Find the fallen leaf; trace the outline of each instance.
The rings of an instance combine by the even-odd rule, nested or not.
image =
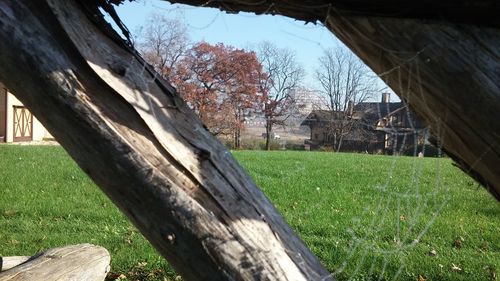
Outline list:
[[[487,266],[483,267],[483,269],[488,271],[490,279],[489,277],[489,280],[492,281],[496,281],[497,279],[496,271],[495,268],[494,268],[490,266]]]
[[[17,213],[17,211],[15,210],[5,210],[2,214],[3,216],[7,218],[15,216]]]
[[[462,237],[458,237],[454,240],[453,245],[455,248],[459,249],[462,247],[462,243],[464,240]]]
[[[107,279],[105,280],[118,280],[118,279],[120,275],[121,274],[119,274],[115,272],[108,272],[107,276],[106,277]]]
[[[422,275],[419,274],[418,279],[418,281],[426,281],[426,278]]]
[[[487,252],[489,249],[489,243],[487,241],[482,241],[484,242],[480,245],[480,249],[484,252]]]
[[[452,263],[452,269],[451,267],[452,271],[460,272],[463,270],[461,268]]]
[[[429,255],[434,257],[435,256],[437,255],[437,251],[433,249],[433,251],[432,249],[429,253]]]

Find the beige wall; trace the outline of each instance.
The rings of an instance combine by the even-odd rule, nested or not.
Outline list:
[[[6,131],[5,124],[6,126],[6,90],[0,85],[0,142],[5,141],[4,139]]]
[[[13,106],[23,106],[22,102],[18,100],[15,96],[8,92],[7,97],[7,103],[5,108],[7,109],[7,119],[6,142],[13,142],[13,130],[14,120],[13,122],[14,111]],[[33,127],[32,136],[34,141],[40,141],[44,139],[53,138],[34,115],[33,117]]]

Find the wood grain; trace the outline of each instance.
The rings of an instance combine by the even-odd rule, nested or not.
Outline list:
[[[0,272],[10,269],[21,264],[25,262],[31,258],[30,256],[11,256],[7,257],[0,257]]]
[[[110,268],[110,256],[107,250],[101,247],[88,244],[81,244],[55,248],[51,249],[33,256],[29,260],[6,271],[0,272],[0,281],[27,281],[40,280],[63,281],[100,281],[104,280]]]

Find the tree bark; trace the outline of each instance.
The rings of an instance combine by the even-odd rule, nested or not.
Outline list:
[[[134,52],[103,32],[107,28],[91,23],[99,20],[100,14],[89,14],[88,6],[91,1],[41,0],[22,1],[6,0],[0,3],[0,78],[13,93],[32,111],[82,168],[129,218],[156,248],[186,280],[331,280],[330,275],[290,228],[269,201],[250,179],[226,149],[204,128],[199,120],[169,85],[162,80]]]
[[[271,149],[272,130],[273,125],[272,123],[271,116],[266,116],[266,122],[265,127],[266,125],[265,145],[265,150],[270,151]]]
[[[446,153],[454,159],[459,167],[484,185],[491,194],[500,201],[500,123],[495,120],[500,120],[500,22],[498,18],[500,11],[500,2],[488,0],[438,1],[348,0],[318,0],[313,3],[300,0],[275,0],[271,4],[258,0],[232,0],[216,1],[182,0],[177,2],[193,5],[211,6],[232,12],[241,11],[260,13],[280,14],[309,22],[321,22],[329,29],[383,79],[411,109],[424,119]]]

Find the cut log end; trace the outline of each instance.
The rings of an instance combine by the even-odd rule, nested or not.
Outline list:
[[[105,248],[89,244],[80,244],[50,249],[31,257],[19,256],[21,257],[2,257],[0,277],[0,281],[43,280],[79,280],[100,281],[104,280],[110,269],[110,256],[108,252]]]
[[[5,271],[21,264],[27,261],[32,257],[30,256],[13,256],[9,257],[0,257],[0,272]]]

